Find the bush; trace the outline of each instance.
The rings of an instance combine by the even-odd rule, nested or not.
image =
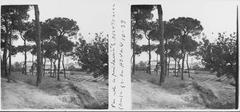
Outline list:
[[[95,77],[104,76],[105,79],[108,79],[108,39],[107,37],[103,37],[103,35],[102,33],[98,34],[96,32],[95,38],[91,43],[87,43],[83,38],[80,38],[74,53],[74,57],[78,60],[78,63],[82,66],[82,70],[87,72],[89,73],[93,73],[94,78]]]
[[[225,33],[219,33],[218,38],[214,43],[210,43],[210,41],[205,38],[203,38],[203,42],[204,42],[203,46],[201,46],[199,55],[200,54],[202,57],[202,61],[205,66],[205,68],[213,72],[217,72],[217,76],[219,77],[225,75],[235,78],[235,80],[237,80],[236,77],[238,74],[237,75],[237,70],[238,70],[236,65],[238,56],[237,53],[236,34],[232,34],[229,36],[225,35]]]

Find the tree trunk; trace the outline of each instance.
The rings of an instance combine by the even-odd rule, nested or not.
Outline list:
[[[166,74],[165,71],[165,62],[164,47],[164,41],[163,43],[164,39],[164,30],[163,21],[162,14],[163,16],[162,9],[161,5],[157,5],[158,12],[159,22],[158,20],[159,24],[159,30],[161,31],[161,35],[159,41],[160,39],[160,55],[161,59],[160,57],[161,61],[160,59],[161,63],[161,70],[160,81],[160,85],[164,82]]]
[[[37,33],[37,43],[36,41],[37,47],[37,77],[36,86],[37,86],[41,83],[42,75],[42,66],[41,51],[41,42],[40,44],[41,38],[41,29],[39,21],[39,12],[38,5],[34,5],[35,17]]]
[[[148,73],[151,74],[151,50],[150,46],[151,48],[150,38],[148,38],[146,32],[145,33],[145,37],[147,38],[148,42],[148,49],[149,47],[148,52],[149,57],[148,64]]]
[[[7,68],[7,54],[8,40],[8,33],[7,36],[4,36],[5,44],[4,45],[3,58],[3,63],[2,67],[3,65],[3,70],[1,70],[1,74],[5,76],[6,77],[8,77]]]
[[[168,67],[167,74],[169,77],[170,65],[170,57],[169,56],[168,60],[169,58],[168,63],[167,67],[168,65],[167,69]]]
[[[12,34],[10,34],[9,38],[10,36],[9,41],[9,67],[8,71],[9,69],[7,77],[8,81],[6,82],[10,82],[11,68],[11,54],[12,50],[11,52],[12,43],[10,42],[12,42],[11,37]]]
[[[64,72],[64,78],[66,78],[66,73],[64,65],[64,55],[63,53],[62,65]]]
[[[175,63],[175,73],[174,73],[176,77],[177,75],[177,67],[176,69],[177,65],[177,61],[175,57],[174,59]]]
[[[34,55],[32,53],[32,64],[31,71],[33,76],[34,69],[33,65],[34,67]]]
[[[190,78],[191,77],[190,74],[189,66],[188,59],[189,54],[187,54],[186,61],[188,72],[188,77]]]
[[[169,76],[169,69],[168,60],[166,59],[170,58],[168,56],[167,48],[165,48],[165,68],[166,66],[165,71],[166,75]],[[169,39],[165,38],[165,45],[164,46],[168,44],[168,40]]]
[[[9,33],[8,22],[5,20],[4,24],[6,29],[6,36],[4,36],[4,44],[3,59],[3,63],[2,67],[3,65],[3,70],[1,70],[1,75],[6,76],[4,77],[8,77],[7,68],[7,53],[8,45]]]
[[[53,62],[54,66],[54,70],[53,77],[56,78],[56,67],[57,69],[56,64],[56,60],[55,58]]]
[[[150,75],[151,75],[151,47],[150,49],[151,46],[150,41],[150,37],[148,40],[149,52],[148,51],[149,56],[149,60],[148,64],[149,66],[148,70]]]
[[[136,44],[135,37],[133,37],[133,27],[132,29],[132,33],[131,31],[132,34],[131,35],[133,39],[133,57],[132,70],[132,75],[136,74],[135,73],[135,48]]]
[[[135,53],[133,53],[133,57],[132,70],[132,75],[136,74],[135,73]],[[134,50],[133,52],[135,52]]]
[[[156,75],[158,75],[158,68],[159,70],[158,61],[158,55],[157,53],[156,62],[157,62],[156,65],[157,69],[156,67]]]
[[[181,80],[184,80],[184,74],[183,76],[184,72],[184,66],[185,56],[185,52],[181,52],[183,53],[182,63],[182,67]]]
[[[27,54],[26,43],[26,39],[24,39],[24,47],[25,45],[24,52],[24,74],[27,75]]]
[[[177,61],[178,65],[178,72],[177,75],[178,73],[177,77],[181,72],[180,68],[181,70],[180,59]]]
[[[50,69],[50,77],[52,77],[52,62],[53,64],[51,57],[50,60],[50,64],[51,62]]]
[[[44,65],[43,70],[43,76],[45,76],[45,70],[46,62],[46,58],[44,58],[44,63],[43,67]]]
[[[58,65],[57,76],[57,80],[60,81],[60,69],[61,57],[61,53],[57,53],[59,54],[58,61]]]

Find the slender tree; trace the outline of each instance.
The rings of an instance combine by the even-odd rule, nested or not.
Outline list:
[[[71,19],[66,18],[62,18],[58,17],[59,18],[50,19],[46,20],[46,23],[53,29],[57,32],[57,35],[56,35],[54,40],[57,45],[57,50],[58,64],[57,75],[57,79],[60,80],[60,66],[62,54],[60,47],[61,47],[60,44],[61,38],[64,38],[65,36],[70,37],[76,35],[79,29],[78,25],[77,27],[77,22]]]
[[[41,51],[41,42],[40,44],[41,38],[41,28],[39,20],[39,14],[40,16],[39,12],[38,5],[34,5],[35,17],[35,23],[37,34],[36,42],[37,46],[37,79],[36,84],[38,87],[41,82],[42,76],[42,66]]]
[[[60,44],[60,49],[62,53],[62,65],[64,73],[64,78],[66,78],[66,70],[64,64],[64,57],[69,55],[69,53],[71,53],[73,49],[74,45],[75,44],[71,41],[66,38],[68,37],[63,37],[62,39],[61,37]]]
[[[164,82],[166,74],[165,71],[166,66],[165,68],[165,63],[164,59],[165,61],[164,48],[164,42],[163,44],[164,38],[164,30],[163,17],[162,19],[163,14],[161,5],[157,5],[158,14],[158,18],[159,28],[158,28],[161,33],[160,32],[161,36],[159,36],[160,44],[159,43],[160,47],[159,46],[160,50],[160,58],[161,56],[160,60],[161,64],[160,63],[161,68],[160,83],[159,83],[160,85]]]
[[[24,45],[23,46],[19,46],[19,52],[24,52],[24,74],[27,75],[27,53],[30,49],[30,46],[27,46],[27,40],[24,36],[25,31],[26,32],[34,26],[31,26],[32,24],[28,22],[20,21],[18,24],[18,28],[19,34],[21,38],[24,42]]]
[[[131,26],[132,24],[131,34],[132,40],[131,38],[132,44],[133,54],[132,58],[133,57],[132,74],[136,73],[135,72],[135,56],[138,51],[137,50],[136,52],[137,48],[136,42],[139,38],[140,40],[142,36],[138,36],[139,31],[143,31],[143,33],[148,40],[148,44],[150,47],[150,39],[147,34],[150,27],[149,22],[148,24],[147,20],[152,18],[153,17],[151,12],[154,8],[153,5],[133,5],[131,8]],[[150,71],[149,74],[151,72],[150,68],[151,62],[151,52],[149,48],[149,62],[148,71]]]
[[[198,46],[199,46],[198,42],[194,40],[190,37],[188,37],[187,39],[186,37],[185,44],[184,45],[187,53],[186,54],[186,61],[188,72],[188,76],[190,79],[190,73],[188,59],[190,54],[191,56],[194,55],[194,51],[196,51]]]
[[[4,44],[3,49],[3,60],[2,58],[3,66],[3,70],[1,70],[1,74],[6,74],[4,75],[8,77],[8,81],[10,81],[11,64],[11,46],[12,40],[11,38],[16,36],[13,36],[15,31],[19,28],[18,27],[17,23],[21,22],[19,21],[27,20],[29,16],[28,15],[27,13],[29,9],[29,6],[25,5],[4,5],[6,6],[2,6],[1,11],[1,36],[5,37],[3,39]],[[9,70],[10,72],[8,74],[7,71],[7,50],[9,50]]]
[[[201,22],[196,19],[191,18],[187,17],[180,17],[176,19],[174,18],[169,21],[173,24],[174,24],[175,27],[180,30],[181,34],[177,37],[179,37],[178,40],[181,44],[182,61],[182,66],[181,79],[184,80],[183,74],[184,72],[184,65],[186,53],[187,51],[186,52],[186,47],[185,45],[188,40],[189,37],[193,38],[194,37],[200,34],[203,29],[203,28],[200,23]]]

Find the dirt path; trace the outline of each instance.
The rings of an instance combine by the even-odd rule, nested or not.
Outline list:
[[[108,108],[108,86],[106,84],[107,81],[97,81],[93,78],[91,77],[93,76],[81,75],[74,75],[70,77],[69,76],[70,80],[68,80],[72,83],[74,83],[74,85],[78,86],[80,85],[88,91],[92,97],[96,100],[99,105],[101,105],[106,108],[107,106]],[[80,79],[80,81],[78,80],[73,80],[76,79]]]
[[[216,100],[214,104],[212,105],[208,105],[210,109],[211,108],[228,109],[235,108],[235,87],[229,84],[230,83],[215,81],[217,80],[216,76],[213,78],[206,80],[209,76],[205,77],[199,77],[195,76],[195,79],[194,79],[197,83],[203,87],[208,88],[213,92],[214,96],[216,96]]]
[[[191,104],[183,100],[181,95],[175,95],[163,89],[158,86],[146,81],[141,80],[139,81],[133,81],[132,84],[132,92],[133,109],[175,109],[186,109],[195,108],[193,109],[199,108],[203,108],[199,105],[195,104]]]
[[[6,79],[1,78],[2,84],[1,82],[2,90],[2,97],[1,95],[2,103],[2,109],[52,109],[56,108],[60,109],[69,108],[79,108],[79,106],[65,103],[58,99],[58,97],[53,95],[50,95],[39,89],[34,86],[29,85],[20,81],[13,82],[9,83],[6,82]]]
[[[53,96],[59,100],[65,103],[70,105],[74,105],[78,106],[77,108],[80,109],[84,109],[88,108],[95,109],[95,108],[102,109],[108,108],[108,87],[104,81],[96,81],[92,76],[85,73],[80,73],[76,75],[71,75],[66,79],[65,80],[62,76],[60,81],[58,81],[54,78],[49,77],[47,76],[43,77],[43,79],[41,83],[37,89],[34,85],[37,79],[33,76],[27,76],[22,74],[16,73],[12,75],[12,79],[14,79],[18,81],[19,86],[21,86],[22,90],[22,91],[26,91],[23,89],[29,89],[25,87],[24,88],[22,86],[26,86],[28,85],[43,92],[47,95]],[[3,90],[1,91],[12,92],[11,86],[13,86],[12,84],[8,85],[8,82],[7,84],[3,84],[7,87],[1,89]],[[27,102],[25,106],[20,106],[19,108],[44,108],[46,107],[41,107],[28,106]],[[24,99],[29,100],[20,94],[22,94],[20,89],[20,91],[19,92],[15,92],[14,96],[19,96],[19,98],[24,97]],[[8,104],[10,99],[5,99],[4,102],[7,106]],[[50,106],[46,108],[57,108],[59,107],[51,107],[51,104]],[[4,98],[7,97],[7,94],[3,94]],[[71,109],[76,107],[66,107],[70,109]],[[17,106],[15,104],[15,107],[13,106],[11,107],[15,108]],[[17,89],[13,91],[18,91],[18,89]],[[12,108],[10,107],[5,107],[8,108]],[[61,107],[59,108],[64,108],[65,107]],[[34,92],[38,92],[40,91],[36,91]],[[34,102],[38,102],[37,100]],[[34,99],[29,99],[32,100]]]
[[[133,109],[170,109],[174,108],[179,109],[218,109],[231,109],[235,108],[235,87],[225,82],[218,82],[216,76],[212,74],[194,74],[190,75],[194,78],[189,78],[185,75],[185,80],[181,80],[179,77],[174,77],[171,75],[165,78],[165,83],[161,86],[158,85],[158,81],[159,77],[155,75],[150,75],[139,72],[137,75],[133,76],[132,85],[132,95]]]

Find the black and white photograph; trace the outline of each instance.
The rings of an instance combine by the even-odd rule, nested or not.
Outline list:
[[[108,109],[108,40],[111,29],[110,23],[111,19],[111,2],[107,1],[102,2],[98,1],[93,2],[84,0],[84,1],[73,0],[69,1],[65,0],[41,0],[33,3],[25,2],[10,3],[1,5],[1,109],[7,110],[22,109]]]
[[[150,110],[173,109],[179,110],[184,109],[198,110],[213,109],[238,109],[238,49],[238,9],[236,0],[190,0],[170,0],[165,2],[161,1],[157,4],[135,4],[131,4],[131,46],[132,52],[131,65],[131,72],[132,108],[134,110]]]
[[[0,0],[1,24],[1,54],[0,111],[7,111],[200,111],[239,111],[239,10],[240,0],[234,0],[20,0]]]

